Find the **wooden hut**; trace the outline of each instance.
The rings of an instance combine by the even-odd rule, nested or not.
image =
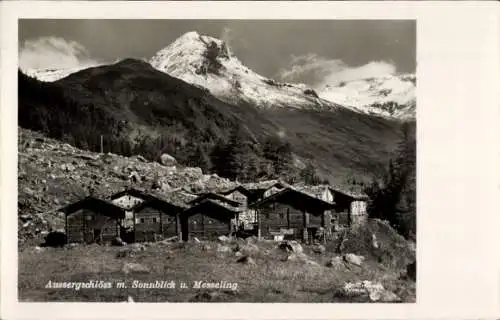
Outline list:
[[[289,187],[285,187],[287,188],[250,205],[257,210],[258,230],[259,238],[273,238],[277,236],[289,238],[301,239],[309,243],[320,229],[325,227],[325,212],[333,209],[335,203],[322,200],[314,196]]]
[[[207,197],[202,200],[194,202],[193,206],[183,212],[181,216],[182,234],[182,239],[186,241],[195,237],[200,240],[213,240],[222,235],[231,235],[235,230],[235,226],[234,221],[237,219],[238,213],[241,209],[236,206],[231,205],[229,201],[222,201]]]
[[[116,205],[119,206],[125,210],[126,216],[122,223],[122,238],[127,242],[142,242],[155,241],[175,236],[181,237],[181,230],[179,214],[188,207],[187,203],[194,198],[181,191],[176,191],[161,193],[131,188],[114,194],[108,198]]]
[[[369,198],[365,193],[343,190],[339,188],[329,187],[335,203],[335,210],[336,214],[334,218],[335,228],[340,229],[348,227],[356,226],[363,223],[367,218],[367,202]]]
[[[134,241],[139,242],[156,241],[171,237],[178,236],[180,240],[182,238],[180,220],[180,213],[184,210],[186,206],[167,199],[163,199],[157,196],[150,195],[148,200],[145,201],[133,209],[133,219]]]
[[[65,214],[66,236],[68,243],[76,242],[83,243],[95,243],[110,242],[117,237],[120,237],[120,225],[121,221],[125,216],[125,210],[107,201],[92,197],[87,197],[79,201],[71,204],[59,210]]]

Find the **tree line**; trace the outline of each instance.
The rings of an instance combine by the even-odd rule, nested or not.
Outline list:
[[[386,170],[381,177],[374,178],[370,186],[365,189],[370,198],[370,202],[368,208],[368,212],[371,217],[387,220],[398,232],[407,238],[415,240],[416,236],[416,147],[415,128],[413,124],[405,123],[402,128],[402,138],[387,166]]]

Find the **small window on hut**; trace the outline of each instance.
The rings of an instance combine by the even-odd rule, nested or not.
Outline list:
[[[144,223],[145,222],[145,218],[140,218],[140,223]]]

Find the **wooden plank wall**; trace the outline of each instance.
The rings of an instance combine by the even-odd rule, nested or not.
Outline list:
[[[191,216],[187,219],[189,236],[191,238],[195,237],[201,240],[212,240],[216,239],[219,235],[228,235],[231,231],[231,223],[230,219],[217,219],[213,218],[201,213],[198,213]]]
[[[140,211],[135,213],[135,242],[155,241],[162,240],[160,239],[171,237],[178,235],[177,223],[175,214],[173,213],[169,214],[155,208],[149,207],[145,207]]]
[[[88,209],[82,209],[68,216],[67,233],[69,243],[74,242],[81,242],[90,243],[99,241],[110,242],[119,235],[119,228],[115,219],[100,215]],[[100,239],[96,239],[94,236],[94,229],[97,229],[101,230],[101,234]]]

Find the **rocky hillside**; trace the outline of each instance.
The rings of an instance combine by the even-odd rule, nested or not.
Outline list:
[[[200,168],[176,166],[166,166],[156,162],[150,162],[139,156],[125,157],[109,153],[102,154],[85,151],[46,137],[38,133],[25,129],[19,128],[19,151],[18,170],[19,244],[39,244],[47,231],[64,228],[64,218],[56,215],[56,210],[67,204],[92,194],[103,197],[131,186],[150,190],[154,189],[161,193],[167,193],[183,189],[185,193],[194,192],[199,192],[216,187],[232,187],[235,183],[215,175],[203,174]]]

